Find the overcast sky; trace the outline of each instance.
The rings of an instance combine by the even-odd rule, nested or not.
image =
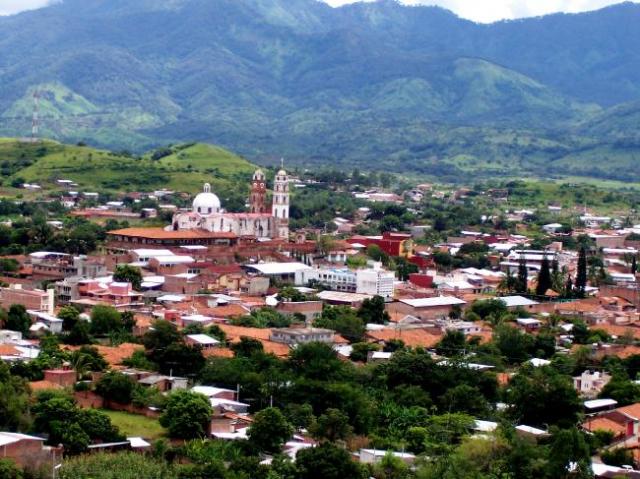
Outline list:
[[[573,13],[594,10],[610,5],[623,2],[621,0],[402,0],[407,4],[437,5],[448,9],[460,16],[478,22],[492,22],[505,19],[512,19],[542,15],[559,12],[569,12]],[[353,2],[355,0],[325,0],[332,5],[338,6]],[[640,0],[633,0],[639,2]]]
[[[403,0],[408,4],[415,4],[438,5],[454,11],[459,16],[480,22],[490,22],[505,19],[510,19],[542,15],[557,12],[578,12],[598,9],[611,4],[621,3],[621,0]],[[30,9],[42,7],[52,0],[0,0],[0,15],[7,15]],[[355,0],[324,0],[332,5],[337,6],[352,2]]]

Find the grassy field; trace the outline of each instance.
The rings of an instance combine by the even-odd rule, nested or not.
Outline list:
[[[167,431],[159,424],[158,420],[139,415],[132,414],[124,412],[107,410],[101,410],[109,416],[113,424],[119,428],[122,433],[128,437],[142,437],[148,440],[154,440],[163,437]]]
[[[76,145],[65,145],[50,141],[43,141],[35,144],[22,142],[12,139],[0,139],[0,170],[3,180],[3,188],[7,188],[15,181],[36,182],[46,190],[57,189],[56,180],[67,179],[77,182],[79,191],[146,191],[165,188],[188,192],[197,192],[205,181],[211,183],[215,191],[234,190],[240,184],[247,185],[256,166],[221,148],[203,144],[181,145],[173,147],[166,155],[159,158],[151,153],[141,157],[137,157]]]

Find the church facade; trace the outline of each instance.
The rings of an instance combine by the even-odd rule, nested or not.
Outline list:
[[[228,213],[223,210],[220,200],[211,190],[210,184],[205,184],[203,192],[197,195],[193,202],[191,212],[180,212],[175,214],[171,225],[166,229],[175,231],[194,230],[199,230],[217,233],[232,233],[240,237],[245,236],[253,236],[260,239],[275,238],[287,239],[289,235],[289,215],[290,199],[289,178],[285,170],[281,169],[276,175],[274,183],[272,204],[270,208],[267,204],[267,197],[266,178],[262,170],[257,170],[253,175],[249,200],[249,211],[245,213]]]

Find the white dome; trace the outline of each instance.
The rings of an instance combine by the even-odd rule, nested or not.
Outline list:
[[[215,194],[211,193],[210,189],[212,189],[208,183],[204,187],[204,191],[196,196],[193,202],[193,212],[205,215],[216,213],[220,213],[221,205],[219,198]]]

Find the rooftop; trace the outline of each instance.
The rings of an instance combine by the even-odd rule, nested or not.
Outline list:
[[[197,239],[233,239],[238,236],[233,233],[219,233],[200,230],[166,231],[161,228],[126,228],[124,229],[110,231],[108,234],[112,236],[124,236],[134,238],[141,238],[161,240],[174,240]]]
[[[415,308],[435,307],[442,306],[449,306],[466,304],[465,301],[455,297],[447,296],[440,296],[436,297],[426,298],[409,299],[405,299],[399,300],[403,303]]]

